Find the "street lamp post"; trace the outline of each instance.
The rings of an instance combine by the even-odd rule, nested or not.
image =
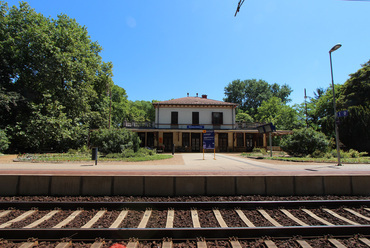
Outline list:
[[[333,100],[334,115],[335,131],[336,145],[338,162],[337,166],[341,166],[342,165],[341,162],[339,144],[339,137],[337,121],[336,105],[335,94],[334,84],[333,75],[332,61],[331,54],[333,52],[340,48],[342,45],[340,44],[336,44],[338,45],[333,46],[329,52],[330,60],[331,74],[332,82]]]

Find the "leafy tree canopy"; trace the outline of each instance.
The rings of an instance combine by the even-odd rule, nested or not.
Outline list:
[[[290,130],[299,127],[303,124],[298,122],[298,114],[295,109],[287,105],[278,97],[274,96],[268,100],[262,102],[261,106],[257,108],[258,113],[256,114],[256,118],[259,122],[272,123],[276,126],[277,129],[284,130]]]
[[[10,149],[14,152],[30,149],[37,151],[55,149],[66,149],[67,145],[73,148],[79,145],[79,138],[87,133],[88,128],[96,128],[107,126],[109,110],[109,95],[106,91],[113,85],[112,78],[112,64],[103,62],[99,54],[102,49],[97,42],[92,42],[86,28],[81,26],[74,20],[65,15],[60,15],[55,19],[45,17],[37,12],[24,2],[10,8],[4,2],[0,2],[0,115],[1,119],[0,128],[5,129],[11,142]],[[78,130],[79,134],[73,133]]]
[[[239,108],[253,117],[257,114],[257,110],[261,105],[263,101],[268,101],[272,96],[278,97],[281,101],[285,103],[290,101],[289,96],[292,91],[290,87],[286,84],[282,86],[275,83],[272,85],[263,80],[258,80],[254,79],[246,80],[242,81],[238,79],[233,81],[227,85],[224,89],[226,97],[223,101],[230,102],[239,104]]]
[[[341,91],[341,94],[338,100],[338,107],[344,109],[345,109],[351,106],[364,106],[362,107],[370,106],[370,60],[361,67],[356,73],[351,74],[349,79],[345,82]]]

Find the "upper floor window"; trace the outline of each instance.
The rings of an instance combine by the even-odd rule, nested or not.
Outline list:
[[[223,112],[212,112],[212,124],[215,125],[222,125],[223,123]]]
[[[171,124],[173,125],[177,125],[178,123],[178,112],[171,112]]]
[[[192,125],[199,125],[199,112],[192,112]]]

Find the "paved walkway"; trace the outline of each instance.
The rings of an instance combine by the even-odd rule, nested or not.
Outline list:
[[[41,163],[13,162],[4,158],[0,159],[0,175],[103,175],[125,175],[146,176],[150,175],[163,176],[179,175],[190,176],[199,176],[212,175],[216,176],[229,175],[312,175],[370,175],[370,164],[345,164],[342,166],[337,166],[333,163],[300,163],[276,161],[251,159],[241,157],[237,154],[224,153],[216,154],[216,160],[213,153],[206,153],[203,160],[203,153],[178,153],[171,159],[156,161],[134,162],[98,162],[97,166],[94,165],[94,161],[84,162],[56,163]]]

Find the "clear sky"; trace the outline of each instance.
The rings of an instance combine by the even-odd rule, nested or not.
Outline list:
[[[287,84],[294,90],[291,95],[292,103],[302,103],[304,99],[304,87],[309,97],[317,87],[327,87],[331,85],[329,50],[339,42],[343,46],[332,54],[335,83],[342,84],[365,63],[370,60],[370,1],[316,0],[246,0],[235,18],[234,15],[239,0],[145,0],[141,1],[123,0],[65,0],[61,1],[47,0],[27,0],[31,7],[45,16],[55,18],[62,13],[77,20],[80,25],[86,26],[92,41],[97,41],[104,49],[101,55],[105,62],[111,61],[114,66],[114,83],[124,88],[130,100],[166,100],[174,98],[185,97],[189,92],[191,96],[207,94],[210,99],[224,100],[224,86],[236,79],[262,79],[270,83]],[[18,1],[8,0],[9,6],[18,5]]]

